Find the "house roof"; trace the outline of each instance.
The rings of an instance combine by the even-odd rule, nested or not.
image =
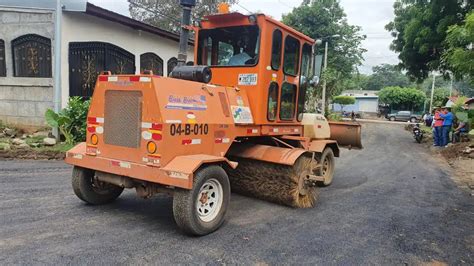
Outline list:
[[[363,94],[361,95],[366,94],[377,95],[379,91],[375,90],[346,90],[341,93],[343,94]]]
[[[457,96],[453,96],[451,97],[447,97],[449,101],[453,102],[454,104],[458,99],[458,97]]]
[[[368,99],[378,99],[378,92],[380,91],[368,90],[346,90],[341,93],[341,95],[346,95],[354,97],[357,99],[363,99],[361,98]]]
[[[92,4],[87,2],[87,7],[85,12],[86,14],[94,16],[114,22],[118,23],[136,30],[140,30],[148,32],[174,41],[179,42],[180,37],[179,34],[174,33],[151,25],[141,22],[120,14],[111,11]],[[188,42],[189,45],[194,45],[194,41],[190,39]]]

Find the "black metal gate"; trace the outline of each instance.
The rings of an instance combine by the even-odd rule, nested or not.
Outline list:
[[[5,77],[6,76],[6,72],[5,55],[5,45],[4,41],[0,39],[0,75],[1,77]]]
[[[71,42],[69,45],[69,96],[79,96],[87,98],[92,96],[97,77],[102,71],[110,71],[114,74],[135,74],[135,56],[122,48],[109,43],[99,42]]]

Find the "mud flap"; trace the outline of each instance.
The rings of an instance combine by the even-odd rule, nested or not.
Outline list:
[[[195,171],[202,165],[208,163],[216,163],[223,162],[231,168],[234,169],[237,167],[238,163],[230,161],[224,157],[215,156],[203,154],[195,154],[197,155],[192,155],[178,156],[169,162],[166,166],[161,169],[167,173],[170,178],[183,179],[187,179],[189,184],[188,183],[188,188],[192,188],[193,178],[192,178]]]

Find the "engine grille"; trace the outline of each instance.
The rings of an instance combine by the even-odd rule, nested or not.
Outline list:
[[[138,91],[127,91],[109,90],[105,92],[104,134],[104,141],[106,144],[134,148],[138,148],[140,145],[141,123],[142,101],[142,92]]]

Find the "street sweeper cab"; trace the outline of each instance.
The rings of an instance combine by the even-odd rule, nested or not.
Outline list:
[[[113,75],[107,71],[98,77],[87,119],[87,140],[67,152],[66,162],[74,165],[72,181],[74,192],[82,200],[90,204],[104,204],[115,200],[125,188],[134,188],[139,196],[147,199],[156,193],[167,193],[173,196],[173,210],[175,221],[184,232],[196,235],[204,235],[214,231],[223,223],[231,191],[285,205],[299,208],[312,207],[317,200],[318,187],[331,184],[340,147],[361,148],[360,125],[340,122],[329,123],[323,115],[305,113],[305,98],[307,89],[317,83],[314,64],[314,40],[263,14],[247,15],[224,12],[206,17],[190,27],[190,12],[196,1],[180,0],[183,7],[183,22],[178,59],[179,63],[169,77],[155,76],[150,70],[138,75]],[[195,31],[195,66],[185,66],[189,30]]]

